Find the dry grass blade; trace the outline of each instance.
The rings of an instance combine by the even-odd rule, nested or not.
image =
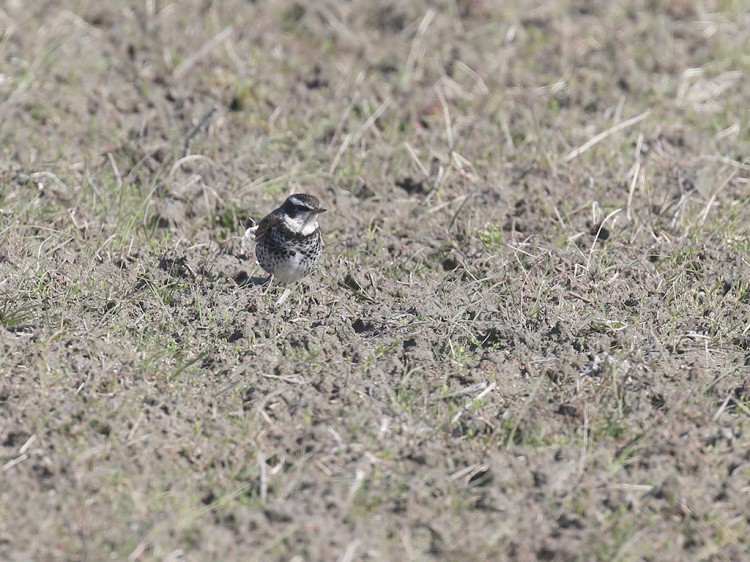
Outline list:
[[[210,40],[183,61],[174,69],[173,74],[174,78],[179,79],[183,77],[193,66],[208,55],[213,50],[224,41],[230,38],[233,33],[233,26],[227,26]]]
[[[457,423],[464,413],[468,410],[475,404],[480,401],[493,391],[497,387],[497,383],[493,382],[483,390],[475,397],[465,403],[453,417],[451,420],[451,424]]]
[[[579,147],[567,154],[564,159],[566,163],[571,161],[602,141],[611,136],[646,119],[650,114],[650,110],[642,113],[634,117],[620,123],[596,135]]]

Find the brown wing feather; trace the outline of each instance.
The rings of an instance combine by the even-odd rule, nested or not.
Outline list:
[[[273,214],[269,214],[261,220],[255,233],[255,239],[257,240],[262,238],[269,234],[270,230],[274,224],[278,224],[283,221],[281,218]]]

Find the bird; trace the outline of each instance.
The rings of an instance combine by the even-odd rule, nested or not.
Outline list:
[[[319,263],[322,252],[323,242],[317,215],[327,210],[315,196],[302,193],[289,195],[283,204],[264,217],[258,224],[255,234],[255,252],[258,263],[270,276],[269,281],[274,280],[287,285],[297,281],[313,272]],[[279,305],[288,295],[288,288],[276,304]]]

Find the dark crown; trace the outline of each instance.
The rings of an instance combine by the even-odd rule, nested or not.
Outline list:
[[[282,207],[285,211],[291,214],[295,214],[300,211],[317,213],[326,211],[317,198],[308,194],[293,194],[287,198]]]

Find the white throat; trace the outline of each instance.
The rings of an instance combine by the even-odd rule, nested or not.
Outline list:
[[[298,217],[293,218],[286,216],[282,217],[286,227],[293,232],[305,236],[312,234],[319,226],[316,215],[310,213],[306,218]]]

